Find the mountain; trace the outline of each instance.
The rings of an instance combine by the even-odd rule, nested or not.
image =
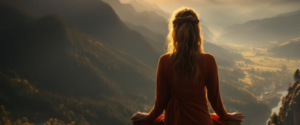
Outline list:
[[[166,49],[167,49],[166,44],[166,37],[165,37],[162,35],[158,33],[152,31],[145,27],[129,23],[126,23],[127,27],[128,27],[133,30],[138,32],[146,38],[151,40],[151,42],[149,42],[155,49],[155,50],[161,54],[164,54]]]
[[[108,5],[100,1],[100,4],[96,1],[89,3],[79,1],[69,2],[63,1],[58,2],[54,0],[48,1],[37,1],[33,5],[32,0],[28,0],[22,4],[22,1],[16,2],[21,5],[30,10],[41,10],[39,11],[32,11],[38,14],[29,14],[18,7],[13,7],[0,3],[1,19],[9,20],[3,22],[6,27],[0,30],[0,59],[0,105],[0,114],[1,120],[10,123],[26,121],[37,124],[52,123],[60,123],[102,125],[130,125],[129,117],[136,111],[148,111],[152,108],[155,91],[155,69],[146,62],[145,58],[153,58],[152,56],[148,57],[140,58],[127,49],[122,48],[128,37],[139,36],[146,39],[143,35],[129,29],[116,15]],[[238,78],[242,76],[240,72],[236,72],[227,67],[224,68],[220,67],[220,83],[225,104],[228,111],[241,111],[249,117],[248,121],[245,121],[245,125],[260,123],[270,111],[267,104],[256,99],[251,93],[242,88],[238,88]],[[145,49],[145,53],[152,55],[155,51],[154,47],[152,52],[143,47],[152,47],[149,41],[129,41],[132,50]],[[220,55],[229,51],[223,50],[212,44],[212,48],[220,49]],[[106,25],[115,26],[116,29],[109,29],[105,32]],[[97,12],[99,5],[103,5],[101,8],[107,12]],[[142,42],[146,46],[133,46],[138,42]],[[133,33],[126,37],[119,34],[119,32],[124,34]],[[124,41],[112,41],[117,39],[124,37]],[[220,57],[230,59],[231,54]],[[157,64],[158,58],[150,59]],[[109,31],[117,30],[113,34]],[[52,10],[53,5],[58,7]],[[20,23],[17,25],[12,25],[16,22]],[[209,43],[205,43],[205,46],[211,45]],[[264,113],[255,114],[260,111]],[[84,22],[81,26],[79,22]],[[86,4],[81,6],[78,4]]]
[[[109,88],[114,85],[114,82],[121,82],[129,85],[135,83],[142,83],[141,81],[132,82],[139,79],[135,76],[142,78],[152,79],[155,77],[153,73],[154,69],[133,56],[115,48],[110,45],[99,41],[80,31],[68,24],[62,19],[59,17],[54,15],[50,15],[35,20],[35,19],[25,25],[15,28],[11,28],[1,31],[1,56],[4,61],[1,61],[1,69],[5,70],[9,70],[11,69],[31,81],[39,77],[43,86],[42,87],[49,88],[44,85],[48,82],[50,86],[66,78],[72,81],[61,81],[68,83],[72,83],[76,85],[80,83],[89,82],[96,85],[100,80],[90,79],[95,76],[95,71],[103,81],[104,83],[110,86],[105,86],[103,93]],[[46,79],[50,74],[54,78]],[[133,73],[125,75],[124,71]],[[102,87],[100,85],[99,88],[95,87],[94,89],[98,89]],[[104,72],[108,76],[103,76]],[[110,80],[117,77],[114,81]],[[83,81],[77,79],[79,79],[86,79]],[[140,74],[148,74],[144,76]],[[75,76],[83,76],[81,77],[73,77]],[[129,88],[125,86],[121,88]],[[73,73],[80,73],[71,75]]]
[[[65,1],[55,0],[42,0],[44,1],[36,0],[30,0],[26,1],[18,0],[11,3],[22,5],[27,8],[36,15],[40,17],[51,14],[55,14],[60,16],[66,20],[69,23],[79,30],[85,33],[98,40],[108,44],[133,56],[136,57],[145,63],[155,68],[160,54],[156,51],[155,51],[153,46],[151,46],[152,40],[144,37],[139,33],[128,28],[120,19],[112,8],[108,4],[103,2],[100,0],[90,0],[86,1],[76,0],[69,0]],[[134,45],[136,47],[131,47]]]
[[[166,35],[168,30],[168,26],[166,18],[163,17],[157,14],[156,12],[152,11],[147,11],[137,12],[133,6],[134,5],[132,5],[128,3],[122,3],[118,0],[103,0],[106,2],[110,5],[111,5],[118,15],[122,20],[122,21],[137,25],[143,26],[157,33],[164,35]]]
[[[288,90],[288,94],[284,97],[283,97],[281,102],[282,104],[278,114],[274,113],[270,118],[270,123],[274,123],[276,125],[299,125],[300,123],[299,116],[300,118],[300,104],[299,106],[300,100],[300,82],[298,81],[296,82],[295,82],[293,86],[291,86]]]
[[[65,121],[68,121],[68,116],[63,115],[67,112],[73,111],[76,114],[81,115],[77,119],[84,117],[89,121],[98,124],[129,124],[128,117],[146,102],[148,104],[152,102],[148,97],[154,96],[154,89],[155,70],[137,58],[110,45],[100,41],[78,30],[64,20],[60,17],[55,15],[50,15],[38,19],[32,18],[21,23],[19,27],[14,26],[1,30],[0,55],[1,60],[0,65],[0,78],[1,82],[0,86],[0,104],[5,106],[9,110],[13,112],[12,118],[15,119],[25,116],[31,118],[36,123],[44,121],[52,117],[58,117]],[[5,14],[1,16],[8,20],[21,19],[28,16],[15,8],[5,7],[1,4],[0,9],[5,8]],[[59,105],[65,105],[65,110],[56,109]],[[140,99],[139,104],[137,104],[135,99]],[[83,113],[88,110],[90,113]],[[15,13],[14,16],[7,14],[11,14]],[[120,112],[118,108],[122,109]]]
[[[130,22],[125,21],[127,26],[133,30],[134,30],[140,33],[145,37],[149,39],[151,39],[152,43],[151,43],[154,48],[161,53],[165,52],[162,50],[166,50],[167,47],[165,46],[166,38],[166,33],[156,32],[152,30],[149,27],[153,28],[152,23],[140,24],[140,20],[139,22],[134,22],[138,21],[139,17],[132,17],[132,15],[138,15],[141,13],[136,12],[132,6],[133,5],[127,4],[123,4],[118,0],[113,0],[107,1],[109,0],[105,1],[108,2],[116,11],[121,18],[122,20],[122,17],[127,18],[134,19],[136,20],[134,21],[128,21]],[[241,55],[234,53],[231,52],[224,49],[223,48],[209,42],[205,42],[204,45],[205,50],[217,56],[217,61],[220,62],[220,65],[227,66],[231,66],[234,64],[233,60],[239,60],[243,59]],[[213,33],[209,30],[209,28],[204,25],[201,26],[205,41],[214,41],[214,37]],[[156,18],[153,17],[153,19],[158,20],[160,20],[164,22],[168,22],[164,19]],[[161,27],[160,25],[157,25],[153,27]],[[164,26],[167,26],[167,23],[165,23]],[[138,1],[131,1],[133,2],[133,3]]]
[[[269,18],[262,19],[258,20],[254,20],[241,24],[237,24],[229,27],[224,31],[228,31],[222,35],[218,38],[218,41],[235,43],[237,44],[241,44],[254,45],[252,44],[261,45],[265,45],[273,41],[285,41],[290,39],[293,38],[299,37],[299,33],[300,27],[298,24],[300,21],[300,10],[288,13],[282,14]]]
[[[169,14],[164,11],[158,6],[156,4],[150,3],[144,0],[132,0],[128,3],[131,4],[134,8],[135,10],[139,12],[148,11],[153,11],[159,15],[167,19],[168,18],[169,18],[171,14]]]
[[[300,57],[299,55],[300,51],[299,52],[300,44],[300,38],[295,38],[297,39],[293,39],[282,43],[276,46],[269,49],[267,50],[271,53],[273,53],[273,56],[285,58],[294,59],[299,59]]]

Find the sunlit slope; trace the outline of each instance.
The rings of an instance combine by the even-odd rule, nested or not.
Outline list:
[[[118,124],[127,125],[131,124],[128,118],[133,114],[131,113],[139,109],[150,108],[145,103],[146,99],[141,96],[138,97],[139,101],[138,105],[136,101],[120,96],[110,97],[104,96],[100,99],[95,99],[84,97],[71,97],[41,90],[37,88],[29,81],[12,74],[8,75],[1,72],[0,75],[0,95],[1,111],[0,109],[1,123],[25,123],[25,119],[31,123],[38,124],[48,124],[48,122],[54,124],[60,124],[73,123],[83,125],[83,124],[98,125],[120,125]],[[2,110],[5,106],[6,111]]]

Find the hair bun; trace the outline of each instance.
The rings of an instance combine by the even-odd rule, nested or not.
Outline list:
[[[200,22],[198,18],[195,17],[190,15],[190,16],[183,17],[179,17],[174,20],[173,23],[174,24],[180,24],[188,22],[198,24]]]

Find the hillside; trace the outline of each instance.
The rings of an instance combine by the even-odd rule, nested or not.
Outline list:
[[[127,86],[134,83],[142,83],[142,81],[134,82],[131,80],[138,80],[135,76],[139,76],[138,78],[152,79],[155,77],[153,73],[154,69],[150,67],[134,57],[105,43],[100,42],[91,37],[82,33],[66,23],[64,20],[56,16],[52,15],[53,16],[47,16],[31,22],[17,29],[14,28],[2,31],[1,36],[2,40],[1,43],[1,56],[4,61],[1,61],[1,66],[3,70],[10,69],[15,71],[23,77],[32,80],[28,78],[31,74],[34,80],[38,76],[44,78],[51,74],[56,74],[51,76],[55,78],[72,78],[74,81],[63,81],[69,83],[73,83],[88,82],[84,81],[76,80],[76,78],[88,80],[96,85],[99,81],[89,78],[94,76],[94,72],[99,73],[98,75],[104,74],[108,76],[100,76],[108,82],[112,79],[119,78],[110,82],[110,85],[113,85],[113,82],[122,82]],[[71,72],[76,72],[80,73],[82,71],[87,71],[82,73],[82,75],[78,74],[77,75],[82,77],[89,76],[86,78],[73,77]],[[59,82],[61,79],[54,79],[58,81],[42,79],[41,80],[50,84]],[[133,72],[131,74],[122,73],[122,72]],[[92,71],[91,75],[87,75],[87,73]],[[88,67],[82,67],[85,63]],[[143,76],[142,74],[148,74]]]
[[[269,18],[262,19],[249,21],[245,23],[241,24],[237,24],[229,27],[225,30],[226,32],[218,38],[218,41],[224,42],[228,42],[232,43],[241,44],[251,45],[255,44],[260,45],[264,45],[268,44],[272,41],[285,41],[290,39],[299,37],[299,33],[300,27],[298,24],[300,21],[300,11],[296,11],[294,12],[282,14]]]
[[[288,90],[288,94],[284,97],[282,99],[281,104],[282,102],[282,106],[280,109],[278,114],[274,113],[270,118],[270,123],[275,123],[275,125],[299,125],[300,123],[299,116],[300,118],[300,104],[299,106],[300,100],[300,82],[298,81],[296,82],[295,82],[293,86],[291,86]]]
[[[300,38],[295,38],[297,39],[293,39],[282,43],[276,46],[269,49],[268,51],[271,53],[273,53],[273,56],[278,57],[292,59],[299,59],[300,57],[299,55],[300,51]]]
[[[29,22],[24,22],[23,25],[17,28],[10,28],[1,31],[0,38],[1,36],[0,57],[2,61],[0,62],[1,86],[1,104],[5,106],[9,110],[13,112],[11,117],[16,119],[24,116],[36,119],[30,119],[36,122],[46,121],[48,119],[55,116],[66,120],[68,116],[62,116],[62,112],[54,108],[60,105],[65,105],[66,111],[75,110],[75,114],[80,114],[87,118],[91,122],[110,124],[110,123],[121,124],[129,124],[127,117],[145,102],[149,103],[153,102],[146,98],[154,96],[154,86],[155,70],[134,57],[105,43],[99,41],[77,30],[68,24],[62,19],[53,15],[37,19],[33,19]],[[80,100],[85,101],[85,105],[92,106],[94,108],[87,109],[93,114],[98,117],[90,116],[92,114],[83,114],[82,108],[86,110],[84,107],[76,107]],[[26,85],[14,85],[13,79],[18,79],[17,83],[21,83]],[[6,9],[6,13],[13,13],[8,11],[10,10],[17,13],[17,9]],[[129,98],[141,99],[139,104]],[[125,110],[119,111],[112,106],[117,106]],[[35,88],[32,94],[27,93],[32,87]],[[33,113],[44,114],[35,118]],[[21,15],[18,19],[25,16],[20,11],[17,15]],[[105,111],[108,108],[115,112],[109,112]],[[27,85],[29,90],[25,89]],[[35,90],[39,91],[36,94]]]
[[[130,29],[125,25],[117,15],[110,5],[99,0],[89,0],[85,1],[77,0],[67,0],[63,2],[59,0],[42,0],[44,1],[36,0],[30,0],[26,1],[18,0],[11,3],[23,5],[21,6],[27,7],[30,12],[41,17],[51,14],[55,14],[65,19],[66,21],[79,30],[98,40],[103,42],[129,54],[139,59],[154,68],[155,68],[160,54],[156,51],[155,51],[153,46],[151,46],[151,39],[147,39],[137,32]]]

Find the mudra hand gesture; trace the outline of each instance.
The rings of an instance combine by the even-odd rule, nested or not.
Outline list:
[[[145,124],[147,120],[147,114],[149,113],[140,112],[136,112],[131,118],[131,120],[134,125],[137,124],[142,125],[140,124],[144,122]]]
[[[236,121],[240,121],[241,123],[244,119],[244,115],[240,112],[232,112],[234,113],[229,113],[231,116],[231,120]]]

